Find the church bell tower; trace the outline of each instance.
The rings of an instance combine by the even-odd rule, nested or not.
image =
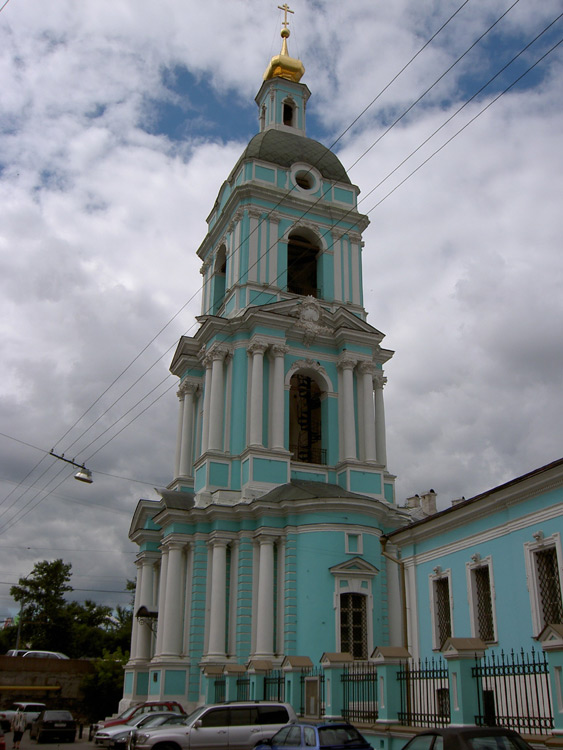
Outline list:
[[[386,381],[383,368],[393,353],[380,345],[384,335],[367,322],[362,289],[362,234],[369,220],[357,210],[358,192],[335,153],[306,135],[306,107],[311,92],[301,81],[305,70],[301,61],[289,55],[286,5],[281,50],[268,64],[257,98],[259,128],[221,188],[207,221],[209,230],[197,252],[202,262],[203,292],[199,331],[192,337],[181,337],[170,369],[179,379],[180,410],[174,478],[168,489],[195,493],[195,507],[244,504],[296,478],[337,485],[342,489],[394,504],[394,478],[387,470],[383,390]]]

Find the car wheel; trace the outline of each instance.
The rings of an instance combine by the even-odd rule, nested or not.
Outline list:
[[[36,739],[37,743],[41,743],[43,741],[43,737],[42,733],[39,732],[37,735]]]
[[[168,742],[163,742],[165,743],[160,743],[153,748],[153,750],[179,750],[178,746],[176,744]]]

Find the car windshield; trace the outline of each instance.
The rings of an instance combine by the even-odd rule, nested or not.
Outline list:
[[[43,720],[60,721],[65,721],[72,720],[72,715],[67,711],[59,711],[52,710],[48,711],[45,711],[43,715]]]

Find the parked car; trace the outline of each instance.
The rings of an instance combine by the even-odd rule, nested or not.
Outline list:
[[[64,659],[69,659],[69,657],[59,652],[46,651],[40,650],[28,650],[23,654],[23,658],[29,658],[27,657],[36,658]]]
[[[3,730],[0,729],[0,750],[6,750],[6,745],[5,736]]]
[[[347,747],[356,750],[372,750],[372,746],[359,732],[356,728],[346,722],[330,722],[322,723],[296,722],[281,729],[272,737],[259,744],[256,750],[276,750],[280,748],[292,747],[296,750],[317,750],[321,748],[325,750],[342,750]]]
[[[10,657],[23,656],[27,651],[27,649],[11,649],[7,651],[5,655]]]
[[[26,713],[26,726],[28,727],[46,707],[44,703],[32,702],[15,702],[10,709],[0,711],[0,725],[4,732],[10,731],[12,719],[17,710],[21,709]]]
[[[151,712],[135,716],[126,723],[98,729],[94,737],[95,744],[107,747],[125,747],[130,733],[133,728],[144,727],[151,727],[174,723],[182,723],[188,717],[184,714],[171,712]]]
[[[158,727],[151,729],[132,729],[127,750],[206,750],[211,747],[233,750],[246,750],[254,747],[273,735],[287,723],[296,720],[295,712],[289,704],[266,701],[250,701],[208,705],[198,708],[188,716],[183,725]]]
[[[150,712],[156,712],[169,711],[186,715],[183,707],[177,701],[148,701],[131,706],[116,717],[112,717],[98,723],[95,728],[107,727],[125,723],[131,719],[142,714]]]
[[[403,750],[531,750],[531,746],[526,743],[517,732],[508,729],[492,727],[464,726],[438,728],[423,731],[415,736],[404,746]]]
[[[76,737],[76,723],[71,713],[65,710],[44,710],[39,715],[32,723],[30,731],[30,739],[36,739],[38,743],[48,739],[51,741],[56,738],[63,741],[74,742]]]

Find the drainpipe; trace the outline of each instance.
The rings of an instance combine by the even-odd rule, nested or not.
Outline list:
[[[382,556],[399,566],[400,575],[401,595],[402,642],[402,646],[408,650],[408,638],[407,615],[406,590],[405,569],[404,562],[386,551],[386,546],[389,539],[384,535],[380,537],[381,551]]]

